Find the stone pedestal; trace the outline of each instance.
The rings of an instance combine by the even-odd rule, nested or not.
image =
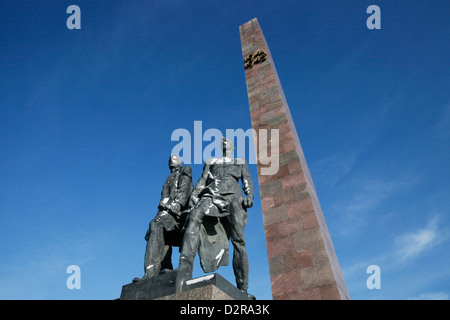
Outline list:
[[[349,299],[348,293],[325,220],[290,111],[269,49],[257,19],[254,19],[240,26],[240,33],[252,126],[257,135],[256,148],[261,137],[259,132],[278,132],[279,140],[279,150],[269,150],[269,154],[274,152],[279,162],[279,168],[276,173],[266,174],[261,171],[265,166],[256,149],[259,185],[270,272],[273,299]]]
[[[184,284],[179,279],[177,271],[173,271],[155,277],[150,279],[128,284],[123,286],[120,300],[248,300],[247,294],[243,293],[224,278],[218,274],[212,274],[186,281]]]

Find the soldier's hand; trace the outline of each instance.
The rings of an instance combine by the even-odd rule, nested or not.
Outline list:
[[[193,207],[198,203],[199,199],[195,196],[191,195],[189,202],[189,207]]]
[[[168,205],[169,198],[165,197],[167,198],[161,199],[161,200],[158,207],[161,209],[166,209]]]
[[[251,208],[253,205],[253,197],[247,196],[243,201],[243,205],[247,208]]]
[[[149,239],[150,232],[150,228],[149,228],[146,233],[145,238],[146,241],[150,240]]]
[[[176,214],[178,214],[179,213],[181,209],[181,205],[178,203],[174,202],[168,206],[168,209],[172,212]]]
[[[167,205],[161,202],[160,203],[158,206],[158,209],[161,210],[166,210],[167,206]]]

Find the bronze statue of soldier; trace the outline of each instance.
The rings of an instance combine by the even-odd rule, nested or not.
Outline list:
[[[133,279],[134,282],[150,278],[169,270],[173,270],[171,259],[172,253],[172,246],[181,247],[183,236],[182,230],[187,216],[186,210],[189,204],[189,200],[193,189],[192,176],[192,170],[190,166],[186,165],[182,166],[182,161],[180,157],[176,155],[172,155],[169,159],[169,167],[171,172],[164,184],[162,189],[160,202],[158,206],[158,212],[155,217],[150,223],[145,238],[147,243],[144,260],[144,267],[145,273],[143,277]]]
[[[228,264],[228,243],[230,239],[234,249],[233,256],[233,266],[237,287],[247,294],[249,265],[245,246],[244,229],[248,219],[247,208],[252,207],[254,195],[253,183],[245,159],[232,158],[234,147],[232,141],[226,138],[222,138],[223,157],[219,158],[212,158],[205,161],[203,173],[190,197],[190,211],[183,240],[178,271],[182,279],[187,280],[192,278],[193,265],[196,253],[199,252],[200,262],[204,271],[209,272],[215,271],[219,266]],[[244,199],[238,180],[242,180],[242,189],[246,195]],[[255,298],[251,294],[249,298]]]

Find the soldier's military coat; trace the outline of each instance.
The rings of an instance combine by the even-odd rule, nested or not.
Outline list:
[[[242,188],[245,194],[253,198],[254,188],[247,164],[244,159],[223,157],[208,159],[205,163],[202,176],[199,180],[193,193],[194,197],[198,197],[200,201],[191,211],[195,209],[200,210],[206,215],[202,220],[202,224],[200,230],[200,235],[199,256],[202,268],[206,272],[213,272],[217,270],[219,266],[228,264],[229,256],[229,239],[244,242],[244,229],[247,222],[247,212],[246,208],[243,204],[244,197],[238,180],[242,180]]]

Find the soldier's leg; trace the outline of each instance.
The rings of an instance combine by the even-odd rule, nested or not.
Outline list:
[[[164,248],[163,257],[164,257],[161,263],[161,271],[159,272],[164,272],[164,270],[173,270],[172,259],[172,246],[170,245],[165,245]]]
[[[248,282],[249,264],[245,244],[244,229],[247,222],[247,213],[241,206],[241,201],[234,200],[232,202],[232,211],[228,218],[229,219],[228,228],[231,241],[233,245],[233,268],[236,279],[236,283],[238,288],[244,291],[248,291]]]
[[[188,218],[188,222],[187,227],[184,234],[180,257],[179,265],[178,270],[184,273],[186,279],[192,278],[192,274],[194,261],[199,245],[200,237],[200,227],[206,212],[207,208],[210,203],[210,198],[203,198],[199,204],[190,211]]]
[[[163,214],[168,214],[164,212],[159,212],[156,216],[151,222],[149,227],[150,231],[149,240],[148,238],[144,260],[144,264],[145,272],[144,278],[152,277],[158,275],[161,269],[161,263],[164,259],[167,252],[167,248],[165,244],[164,233],[164,225],[162,220]]]

